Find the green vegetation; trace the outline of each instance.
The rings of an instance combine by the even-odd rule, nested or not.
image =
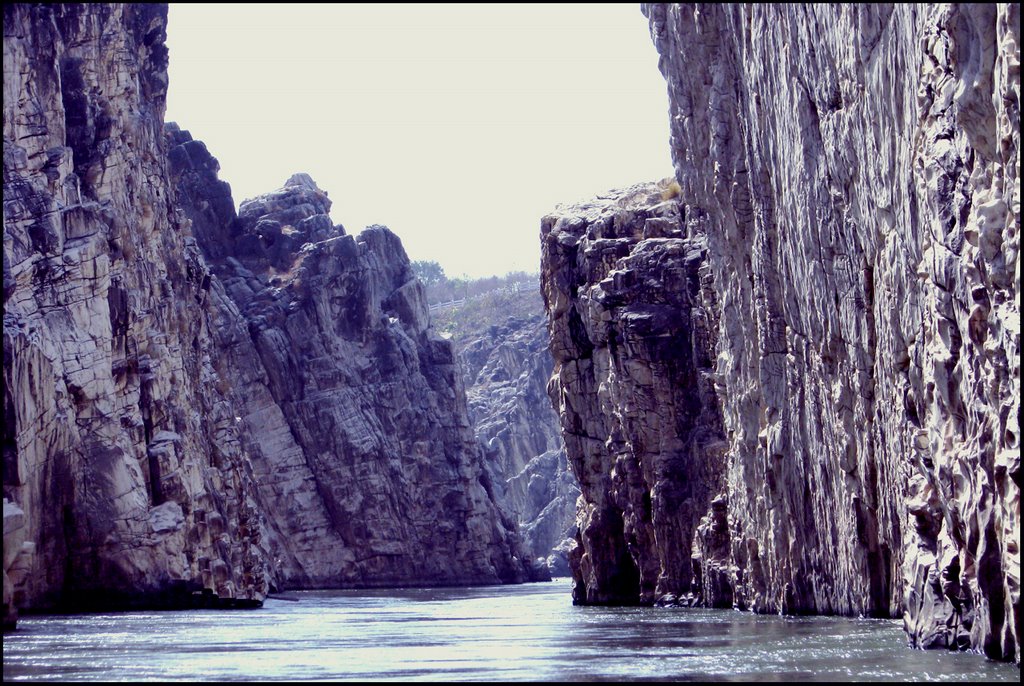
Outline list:
[[[501,325],[510,318],[524,319],[534,317],[544,312],[542,300],[538,286],[534,285],[532,289],[523,289],[517,292],[509,290],[497,290],[472,298],[467,298],[460,304],[452,306],[441,306],[431,310],[430,316],[435,330],[458,343],[468,338],[472,338],[494,325]]]
[[[411,264],[416,274],[426,287],[428,302],[431,305],[477,297],[493,291],[502,290],[513,292],[525,289],[539,289],[539,274],[520,271],[509,272],[503,276],[495,276],[472,279],[465,275],[452,278],[446,276],[442,267],[437,261],[413,261]]]
[[[437,262],[418,261],[412,263],[417,274],[426,287],[428,302],[431,306],[431,317],[435,330],[456,340],[475,335],[492,325],[503,323],[508,317],[530,317],[544,311],[539,289],[539,274],[520,271],[510,272],[503,276],[495,276],[473,279],[466,277],[448,278]]]
[[[435,261],[424,261],[412,261],[411,265],[417,276],[428,288],[441,282],[447,280],[443,269],[439,263]]]
[[[658,184],[664,186],[661,196],[663,200],[668,200],[677,197],[681,192],[681,188],[678,182],[673,179],[666,184],[667,178]]]

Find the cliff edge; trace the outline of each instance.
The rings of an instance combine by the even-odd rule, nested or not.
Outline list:
[[[552,393],[587,505],[574,572],[578,602],[696,602],[774,612],[902,616],[912,646],[974,648],[993,658],[1019,661],[1020,382],[1019,303],[1019,5],[644,5],[669,89],[672,152],[679,192],[669,208],[650,189],[645,198],[599,198],[600,208],[562,208],[542,221],[543,271],[556,365]]]
[[[397,236],[380,226],[353,237],[329,220],[330,199],[306,174],[291,176],[283,188],[243,203],[239,213],[204,144],[163,121],[167,85],[166,6],[134,4],[4,5],[3,493],[4,497],[4,628],[13,626],[17,607],[39,610],[258,606],[273,588],[502,583],[534,578],[515,527],[489,495],[452,346],[431,330],[425,300]]]

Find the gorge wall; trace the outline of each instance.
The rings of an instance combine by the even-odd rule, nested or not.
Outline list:
[[[198,244],[224,288],[223,316],[216,329],[219,373],[224,378],[263,504],[277,581],[291,588],[519,582],[532,577],[531,557],[520,546],[516,525],[497,505],[488,487],[483,455],[467,413],[466,397],[452,344],[436,335],[430,325],[425,293],[397,236],[384,227],[374,226],[353,237],[329,218],[331,201],[307,174],[295,174],[279,190],[242,202],[236,218],[228,186],[217,178],[218,164],[203,144],[173,125],[168,125],[170,165],[182,212],[189,219]]]
[[[672,154],[678,183],[635,187],[545,216],[542,227],[544,289],[556,366],[551,391],[584,500],[573,567],[577,603],[683,602],[775,612],[902,616],[912,646],[975,648],[994,658],[1019,661],[1019,392],[1019,5],[644,5],[669,91]]]
[[[162,141],[167,55],[163,42],[167,8],[150,5],[16,5],[4,7],[4,326],[3,330],[4,496],[23,512],[19,538],[34,548],[34,555],[22,561],[16,603],[28,607],[100,608],[138,603],[175,604],[198,586],[230,599],[258,601],[268,591],[267,556],[260,534],[256,491],[225,395],[217,388],[212,331],[217,314],[208,295],[212,286],[199,251],[175,212]],[[7,521],[5,500],[5,574],[8,568]]]
[[[291,178],[285,188],[244,204],[239,217],[205,147],[174,126],[163,132],[168,57],[165,45],[166,5],[8,5],[4,6],[4,322],[3,337],[4,625],[12,624],[14,609],[94,609],[258,604],[273,587],[494,583],[523,580],[532,573],[512,521],[500,512],[486,488],[480,448],[475,441],[452,348],[429,329],[425,301],[398,238],[380,226],[353,238],[328,218],[329,200],[305,174]]]
[[[579,482],[584,502],[578,514],[578,544],[571,553],[575,602],[588,604],[655,603],[692,602],[691,542],[696,526],[722,484],[725,444],[712,367],[716,310],[703,238],[685,238],[678,204],[667,181],[613,192],[586,203],[562,208],[542,220],[545,297],[551,321],[551,349],[556,367],[549,391],[560,416],[570,465]]]
[[[460,323],[453,335],[464,376],[471,422],[485,453],[485,463],[495,496],[518,521],[524,544],[531,558],[544,560],[550,573],[556,576],[569,576],[568,552],[575,537],[576,502],[580,492],[575,478],[569,470],[558,418],[547,397],[546,387],[552,372],[552,360],[548,350],[547,319],[539,291],[535,288],[491,296],[495,302],[485,302],[491,313],[481,328]]]

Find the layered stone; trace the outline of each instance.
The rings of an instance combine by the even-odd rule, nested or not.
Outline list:
[[[533,559],[542,558],[552,576],[569,575],[568,553],[575,535],[576,500],[580,492],[575,478],[569,470],[560,429],[559,418],[548,399],[546,388],[552,372],[552,359],[548,351],[547,321],[539,291],[532,290],[509,296],[519,301],[514,314],[495,311],[495,322],[482,331],[460,333],[457,347],[464,374],[470,417],[478,439],[484,447],[485,461],[496,497],[516,518],[528,553]]]
[[[166,7],[147,5],[16,5],[4,7],[4,311],[3,350],[5,545],[5,602],[8,565],[7,498],[23,512],[17,538],[35,546],[12,597],[32,608],[92,609],[139,606],[177,606],[214,601],[258,604],[267,590],[266,560],[259,533],[255,488],[212,360],[218,356],[211,333],[210,277],[195,242],[174,211],[161,130],[167,82]]]
[[[165,5],[26,5],[4,7],[4,624],[12,626],[15,608],[81,610],[139,607],[254,606],[274,587],[497,583],[532,578],[513,521],[502,517],[489,493],[452,347],[431,332],[422,290],[395,235],[379,226],[352,237],[330,222],[328,197],[307,175],[296,175],[279,191],[243,204],[240,217],[206,147],[175,127],[162,131],[167,78]]]
[[[811,5],[645,5],[669,90],[673,156],[680,193],[679,240],[706,241],[706,278],[715,296],[682,300],[683,281],[664,278],[652,259],[647,287],[669,300],[682,329],[709,322],[709,369],[698,367],[689,392],[720,408],[701,444],[721,451],[720,469],[713,458],[652,474],[634,459],[636,440],[618,426],[644,394],[613,394],[618,372],[595,324],[619,321],[632,305],[608,296],[628,285],[644,241],[612,234],[599,244],[599,217],[581,207],[544,219],[544,277],[560,384],[555,388],[570,456],[591,506],[576,573],[578,601],[650,600],[663,576],[666,590],[685,592],[690,568],[699,570],[699,601],[776,612],[903,616],[913,646],[973,647],[994,658],[1019,660],[1019,8],[1015,5]],[[652,499],[673,478],[687,482],[689,505],[671,508],[682,520],[655,536],[631,535],[627,482]],[[644,406],[636,419],[645,447],[678,440],[678,422],[667,431],[663,406]],[[636,357],[637,379],[652,370],[648,351],[618,353],[622,370]],[[680,249],[671,240],[652,250],[669,262]],[[694,528],[694,507],[705,512]]]
[[[686,237],[669,181],[610,192],[591,202],[560,208],[541,221],[544,295],[551,323],[551,348],[556,368],[549,391],[560,416],[570,464],[582,490],[576,547],[572,559],[575,602],[593,604],[675,602],[695,592],[690,556],[693,533],[722,482],[724,445],[713,371],[716,313],[702,239]]]
[[[231,383],[230,393],[263,502],[278,584],[292,588],[503,583],[533,578],[530,556],[521,549],[516,525],[499,510],[489,490],[481,452],[468,417],[465,394],[451,343],[433,333],[424,293],[398,237],[384,227],[372,226],[354,237],[330,220],[331,201],[307,174],[294,175],[278,190],[242,202],[236,219],[223,199],[229,191],[215,176],[219,165],[202,144],[172,125],[167,132],[176,145],[170,154],[182,208],[226,293],[216,330],[221,352],[218,363]]]

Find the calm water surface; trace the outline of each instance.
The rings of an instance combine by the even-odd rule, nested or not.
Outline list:
[[[561,578],[552,583],[480,588],[299,592],[300,602],[268,600],[263,609],[246,611],[143,612],[71,616],[23,617],[14,633],[3,637],[3,679],[92,680],[625,680],[638,679],[709,680],[1019,680],[1019,668],[972,655],[907,649],[899,621],[765,616],[731,611],[642,608],[585,608],[571,606],[571,581]]]

